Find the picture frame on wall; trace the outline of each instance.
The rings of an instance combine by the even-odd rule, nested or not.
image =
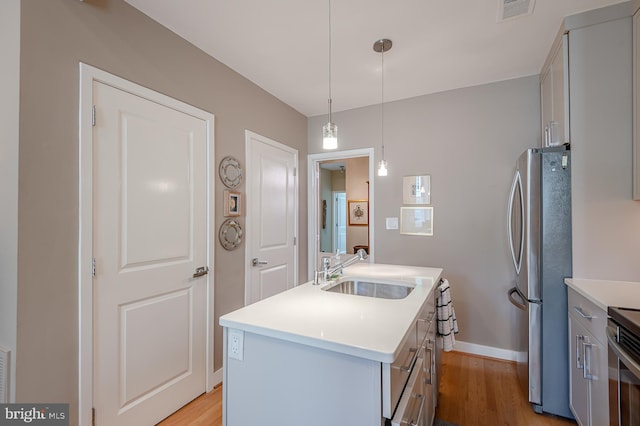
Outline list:
[[[433,207],[401,207],[401,211],[400,234],[410,235],[433,236]]]
[[[417,176],[405,176],[403,179],[403,204],[430,204],[430,175],[421,175]]]
[[[368,200],[348,200],[348,226],[368,226],[369,219],[368,204]]]
[[[228,217],[241,216],[241,193],[232,191],[226,190],[224,192],[224,216]]]

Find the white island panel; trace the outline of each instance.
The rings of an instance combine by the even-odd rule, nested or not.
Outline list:
[[[269,425],[292,426],[323,426],[330,425],[381,426],[381,363],[335,352],[245,332],[243,361],[229,358],[225,347],[225,366],[223,412],[225,417],[223,424],[229,426]],[[228,331],[225,327],[225,343]]]

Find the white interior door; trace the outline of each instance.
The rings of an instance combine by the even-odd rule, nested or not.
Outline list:
[[[97,425],[131,425],[154,424],[205,391],[206,293],[208,275],[193,276],[196,268],[207,266],[207,125],[203,120],[95,81],[93,88],[96,116],[93,139],[93,254],[95,261],[93,320],[93,397]]]
[[[347,215],[346,192],[339,191],[335,191],[333,195],[334,203],[334,207],[333,218],[334,222],[333,243],[333,253],[337,250],[342,254],[346,254],[346,231]]]
[[[245,301],[249,304],[291,288],[297,283],[297,249],[296,245],[297,231],[297,150],[251,132],[246,131],[247,172],[247,237],[246,258],[248,263],[246,276]]]

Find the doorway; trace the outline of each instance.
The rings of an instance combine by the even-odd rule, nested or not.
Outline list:
[[[374,262],[375,251],[373,246],[374,214],[374,181],[373,148],[313,154],[308,155],[309,230],[308,263],[309,261],[308,278],[312,279],[313,273],[321,263],[321,258],[332,255],[337,250],[347,254],[353,253],[354,247],[367,247],[370,257],[370,262]],[[365,203],[368,207],[368,218],[365,225],[359,224],[349,224],[348,207],[351,202]],[[344,234],[344,243],[341,242],[340,232]],[[342,199],[340,193],[345,194]],[[341,216],[343,225],[340,223]]]

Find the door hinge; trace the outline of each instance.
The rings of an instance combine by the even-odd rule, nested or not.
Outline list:
[[[293,245],[296,246],[297,244],[297,237],[294,237],[293,241]]]
[[[95,426],[96,422],[96,410],[93,406],[92,408],[92,426]]]
[[[95,126],[96,124],[96,108],[94,104],[92,107],[92,112],[91,116],[92,126]]]
[[[294,168],[293,171],[293,176],[296,177],[297,175],[297,168]]]
[[[91,265],[92,277],[94,277],[95,279],[96,273],[96,259],[92,257],[92,267]]]

